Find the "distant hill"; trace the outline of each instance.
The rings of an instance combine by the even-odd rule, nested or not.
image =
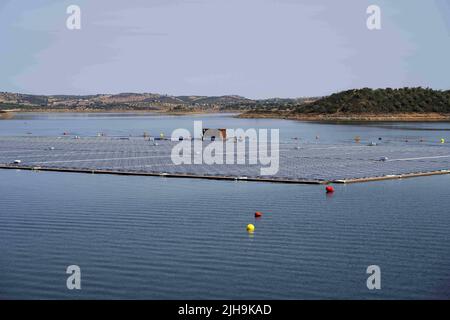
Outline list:
[[[234,95],[210,97],[206,96],[173,96],[160,94],[146,93],[131,93],[109,94],[85,95],[35,95],[4,92],[0,92],[0,110],[10,109],[31,110],[104,110],[165,110],[169,109],[180,110],[220,108],[225,108],[240,104],[252,104],[253,100]]]
[[[407,113],[450,113],[450,91],[442,91],[422,88],[381,89],[369,89],[369,88],[350,90],[333,94],[310,103],[298,105],[291,111],[294,113],[300,113],[333,114],[337,113],[344,114],[359,114],[363,113],[380,114]]]
[[[254,100],[235,95],[213,96],[177,96],[149,93],[130,93],[85,95],[81,96],[73,95],[35,95],[15,93],[0,92],[0,110],[43,111],[146,111],[151,110],[177,113],[230,111],[241,112],[241,117],[269,117],[310,120],[374,120],[393,120],[401,118],[405,120],[415,119],[432,120],[450,120],[450,91],[444,91],[417,87],[419,88],[379,89],[372,89],[368,88],[348,90],[324,97],[286,98],[275,98],[259,100]]]
[[[280,101],[257,103],[255,107],[240,115],[244,118],[280,118],[304,120],[346,120],[407,121],[450,120],[450,92],[417,87],[419,88],[379,89],[371,89],[367,88],[348,90],[320,98],[303,99],[302,101]]]

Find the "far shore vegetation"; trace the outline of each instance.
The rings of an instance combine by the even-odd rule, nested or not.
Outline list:
[[[278,98],[259,100],[254,100],[234,95],[210,97],[206,96],[174,96],[146,93],[103,94],[82,96],[66,95],[59,95],[47,96],[0,92],[0,114],[7,112],[25,112],[29,111],[38,112],[156,112],[175,114],[206,113],[217,112],[231,112],[238,113],[241,118],[276,118],[314,121],[450,121],[450,90],[445,91],[418,87],[416,88],[356,89],[344,91],[324,97],[311,97],[287,99]]]

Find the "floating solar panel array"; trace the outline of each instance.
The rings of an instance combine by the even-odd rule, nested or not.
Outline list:
[[[237,154],[238,141],[215,142],[223,146],[213,154],[223,159],[224,164],[194,164],[194,158],[200,156],[194,147],[194,141],[183,141],[191,144],[190,153],[190,163],[174,164],[171,156],[174,149],[180,142],[165,140],[154,141],[147,138],[127,137],[123,138],[107,137],[40,137],[28,136],[26,137],[0,137],[0,163],[4,166],[14,165],[14,160],[20,160],[20,167],[33,167],[81,170],[102,170],[129,173],[145,173],[187,175],[206,177],[212,176],[227,177],[241,177],[294,181],[329,181],[379,177],[396,175],[432,172],[450,169],[450,145],[437,142],[385,142],[374,145],[366,145],[357,143],[333,144],[289,142],[279,144],[279,169],[276,174],[268,176],[262,174],[261,167],[270,167],[270,164],[261,164],[259,157],[256,164],[249,164],[249,157],[257,154],[257,148],[251,148],[247,140],[244,152]],[[211,142],[195,141],[203,152]],[[226,164],[226,156],[234,151],[233,164]],[[238,156],[243,156],[246,164],[236,164]],[[270,142],[267,147],[270,155],[271,148]],[[272,161],[272,167],[277,165]]]

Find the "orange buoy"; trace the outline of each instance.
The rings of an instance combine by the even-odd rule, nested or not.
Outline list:
[[[329,193],[333,193],[334,192],[334,188],[331,186],[326,186],[326,192]]]
[[[257,211],[256,213],[255,211],[255,218],[260,218],[262,215],[262,213]]]

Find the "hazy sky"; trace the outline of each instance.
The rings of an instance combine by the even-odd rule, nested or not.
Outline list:
[[[153,92],[180,95],[188,94],[211,95],[237,94],[252,98],[313,96],[326,94],[348,88],[379,87],[427,86],[438,89],[450,89],[450,0],[183,0],[130,0],[124,1],[102,0],[36,0],[30,1],[0,0],[0,91],[9,91],[40,94],[79,94],[133,92]],[[382,30],[371,31],[366,28],[366,9],[371,3],[381,7]],[[66,25],[66,9],[71,3],[81,7],[81,30],[67,30]]]

